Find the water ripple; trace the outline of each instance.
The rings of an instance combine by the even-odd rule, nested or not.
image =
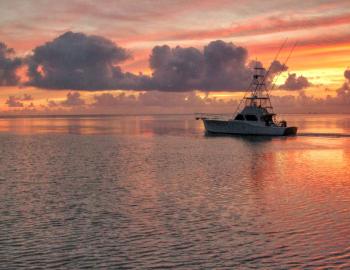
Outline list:
[[[350,268],[350,254],[350,198],[350,144],[345,135],[330,139],[334,134],[304,134],[292,138],[259,140],[227,137],[208,138],[203,135],[194,122],[179,121],[169,124],[163,119],[155,123],[140,123],[129,130],[130,124],[119,119],[107,122],[120,128],[123,124],[126,131],[109,134],[99,133],[78,135],[68,133],[0,134],[0,265],[2,269],[158,269],[227,269]],[[173,127],[181,130],[188,128],[188,132],[175,132]]]

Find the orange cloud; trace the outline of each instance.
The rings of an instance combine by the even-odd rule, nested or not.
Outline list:
[[[323,16],[311,17],[290,16],[286,15],[280,16],[257,16],[251,19],[237,23],[233,23],[231,26],[218,28],[208,29],[183,30],[171,32],[167,31],[150,33],[144,35],[140,34],[133,37],[128,37],[126,41],[131,42],[154,41],[171,41],[198,40],[244,36],[252,36],[275,33],[280,33],[308,28],[326,27],[350,24],[350,13],[339,14],[325,17]]]

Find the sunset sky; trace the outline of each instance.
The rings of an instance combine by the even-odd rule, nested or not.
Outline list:
[[[325,1],[320,0],[300,1],[274,0],[265,1],[257,0],[128,1],[28,0],[2,0],[0,4],[0,108],[1,114],[74,113],[177,113],[198,111],[233,112],[249,80],[252,61],[258,61],[268,68],[282,43],[287,39],[286,45],[279,57],[279,63],[283,64],[293,44],[298,43],[287,65],[289,70],[283,72],[277,81],[277,87],[272,91],[275,107],[283,112],[350,112],[350,0]]]

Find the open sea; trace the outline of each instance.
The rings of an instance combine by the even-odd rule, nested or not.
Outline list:
[[[202,121],[196,121],[192,115],[124,116],[90,116],[11,118],[0,118],[0,269],[193,269],[287,269],[291,268],[314,269],[350,269],[350,115],[310,115],[284,115],[288,123],[299,127],[299,136],[278,138],[262,137],[205,136]]]

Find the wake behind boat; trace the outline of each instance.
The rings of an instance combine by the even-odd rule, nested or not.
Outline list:
[[[278,122],[276,119],[276,115],[273,111],[273,109],[267,88],[265,82],[268,75],[264,68],[259,67],[255,67],[255,73],[249,88],[250,96],[244,97],[237,109],[238,113],[234,115],[234,117],[230,119],[226,119],[219,117],[216,115],[196,115],[197,120],[201,119],[203,121],[205,129],[207,133],[222,134],[251,135],[283,136],[290,135],[295,135],[297,132],[297,127],[288,127],[286,121],[282,121]],[[244,108],[240,111],[241,104],[244,104]]]

